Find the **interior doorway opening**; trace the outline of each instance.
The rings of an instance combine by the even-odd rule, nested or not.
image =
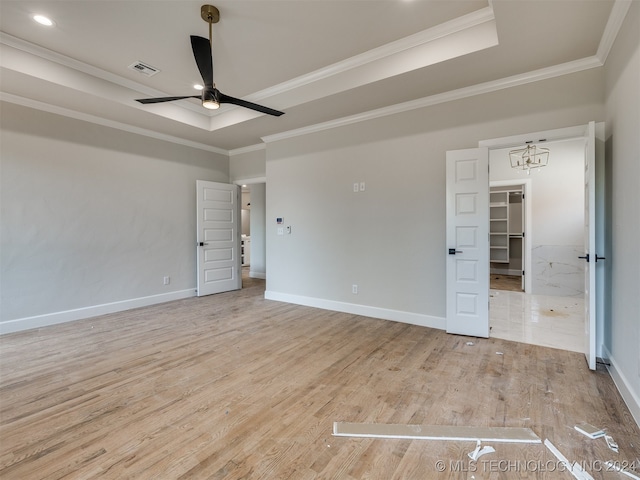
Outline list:
[[[240,186],[241,192],[241,244],[242,268],[245,277],[266,280],[266,179],[262,177],[235,181],[234,183]]]
[[[489,156],[490,170],[490,276],[490,336],[579,352],[583,352],[584,310],[584,263],[578,258],[584,250],[584,137],[559,139],[543,145],[551,150],[549,165],[526,174],[510,168],[508,153],[513,147],[490,148]],[[505,279],[516,279],[521,288],[517,291],[503,288],[495,281],[494,275],[501,275]]]
[[[531,185],[531,179],[496,180],[490,181],[490,288],[526,292],[531,292],[531,251],[529,239],[532,238]]]

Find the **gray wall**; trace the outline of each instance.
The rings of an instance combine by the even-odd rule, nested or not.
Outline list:
[[[605,343],[612,365],[612,375],[630,408],[635,402],[635,409],[631,408],[636,420],[640,424],[640,256],[638,246],[640,235],[640,196],[639,192],[640,174],[640,2],[633,2],[605,66],[606,74],[606,105],[607,153],[608,157],[607,174],[609,251],[605,252],[610,283],[607,287],[610,309],[607,313],[610,321],[605,330]]]
[[[229,170],[230,182],[235,183],[243,182],[246,183],[255,183],[250,180],[257,179],[263,182],[265,175],[265,162],[266,152],[264,148],[256,148],[243,153],[231,153],[229,160]]]
[[[445,314],[445,155],[447,150],[476,147],[480,140],[581,124],[604,118],[603,91],[603,69],[595,69],[550,80],[298,137],[267,144],[267,218],[285,216],[285,223],[292,226],[292,235],[277,236],[275,226],[267,225],[267,297],[360,312],[355,306],[366,306],[365,313],[394,319],[405,318],[420,324],[443,326]],[[366,192],[353,193],[353,182],[366,182]],[[359,294],[352,294],[352,284],[359,284]]]
[[[108,305],[123,307],[155,302],[193,294],[196,285],[195,184],[197,179],[228,182],[228,160],[226,156],[177,145],[11,104],[3,104],[1,119],[1,270],[1,331],[10,331],[21,326],[39,326],[40,322],[62,321],[76,318],[69,311],[94,308],[80,317],[107,310],[94,307]],[[170,285],[163,285],[163,276],[170,276]]]

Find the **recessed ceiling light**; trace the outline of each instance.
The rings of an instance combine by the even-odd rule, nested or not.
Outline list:
[[[54,22],[49,18],[43,15],[37,14],[32,17],[36,22],[37,22],[42,25],[49,26],[53,26]]]
[[[194,89],[198,90],[202,90],[205,88],[202,85],[198,84],[194,84],[193,87]]]

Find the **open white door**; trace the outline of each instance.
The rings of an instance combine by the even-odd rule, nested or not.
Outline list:
[[[596,314],[596,302],[598,277],[602,276],[602,263],[598,264],[598,260],[604,260],[604,257],[599,256],[596,233],[596,164],[597,156],[603,155],[604,135],[604,124],[600,123],[590,122],[587,126],[585,134],[586,139],[585,154],[585,172],[584,179],[585,183],[584,194],[585,223],[584,234],[584,249],[585,255],[579,258],[585,259],[585,356],[590,369],[595,370],[596,366],[596,327],[597,323]],[[597,149],[597,142],[601,143]]]
[[[207,181],[197,181],[197,263],[198,267],[197,290],[197,295],[200,296],[240,289],[242,285],[240,250],[240,219],[239,194],[237,185],[226,184]]]
[[[489,337],[489,211],[488,148],[483,148],[449,151],[446,157],[446,184],[447,194],[446,201],[447,223],[446,231],[447,251],[447,271],[446,286],[447,294],[446,332],[450,333],[481,337]]]

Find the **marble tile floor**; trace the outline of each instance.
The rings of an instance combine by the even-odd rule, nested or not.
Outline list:
[[[565,297],[545,295],[535,295],[519,292],[490,289],[490,336],[496,338],[584,353],[584,299],[576,297]]]

